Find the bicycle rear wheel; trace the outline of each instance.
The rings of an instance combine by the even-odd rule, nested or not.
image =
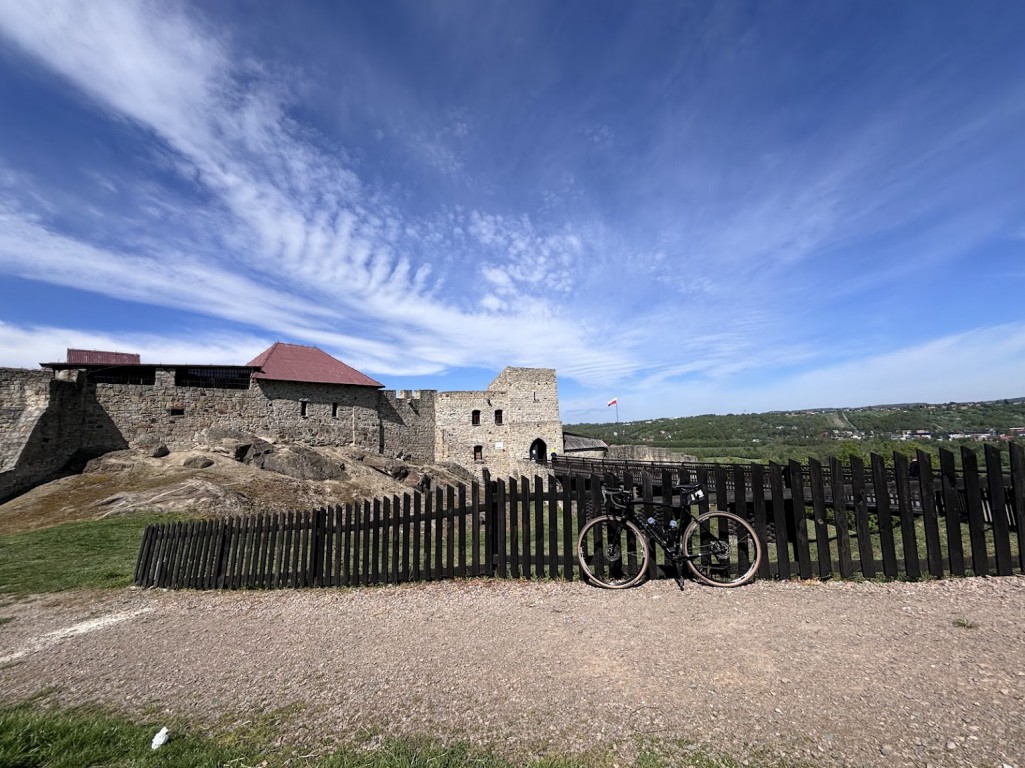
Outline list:
[[[588,522],[581,531],[578,540],[578,560],[585,576],[591,583],[604,588],[621,589],[633,586],[641,581],[646,573],[650,553],[646,538],[635,524],[621,517],[602,515]]]
[[[747,521],[733,513],[721,511],[714,511],[700,516],[689,524],[684,532],[682,546],[689,569],[699,581],[709,585],[721,587],[736,587],[747,583],[753,579],[761,562],[762,548],[755,531]]]

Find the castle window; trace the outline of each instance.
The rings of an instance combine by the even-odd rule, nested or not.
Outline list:
[[[175,387],[195,387],[225,389],[249,389],[251,370],[247,368],[192,367],[192,368],[175,368]]]
[[[480,444],[473,447],[473,457],[474,461],[483,461],[483,448]]]
[[[95,383],[133,385],[146,385],[151,386],[155,384],[155,369],[138,366],[130,367],[113,367],[102,369],[96,372],[91,371],[87,373],[88,378]]]
[[[167,409],[167,411],[169,416],[184,416],[185,412],[184,407],[171,407]]]
[[[494,417],[496,425],[503,425],[503,410],[499,409],[495,411]]]
[[[300,414],[302,418],[306,418],[308,415],[308,403],[305,399],[300,402]]]
[[[478,410],[473,410],[471,416],[471,424],[475,426],[480,425],[480,416],[481,412]]]
[[[332,418],[338,419],[339,403],[333,401],[332,406]]]

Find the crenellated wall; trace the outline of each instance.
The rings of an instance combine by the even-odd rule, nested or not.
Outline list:
[[[553,451],[562,452],[562,435],[555,370],[535,368],[506,368],[484,392],[382,391],[372,387],[291,382],[255,379],[244,389],[175,385],[175,368],[157,368],[151,384],[104,383],[91,380],[87,370],[42,370],[0,369],[0,501],[55,476],[71,462],[155,439],[178,451],[193,446],[200,431],[212,427],[237,430],[275,441],[300,442],[315,446],[352,445],[364,450],[423,463],[453,462],[478,472],[486,465],[494,474],[529,472]],[[472,423],[474,410],[480,411],[479,423]]]

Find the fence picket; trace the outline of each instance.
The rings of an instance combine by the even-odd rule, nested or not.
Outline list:
[[[535,538],[534,564],[536,577],[540,579],[545,577],[544,528],[544,498],[542,478],[535,474],[533,496],[534,504],[535,524],[534,528]]]
[[[930,455],[920,449],[916,454],[919,471],[919,484],[922,508],[922,514],[927,555],[927,565],[930,575],[936,578],[942,578],[944,574],[944,567],[943,563],[936,506],[936,487]]]
[[[566,475],[561,478],[562,486],[562,510],[563,542],[562,563],[564,580],[573,581],[576,561],[576,554],[575,550],[576,540],[573,533],[571,505],[573,476]]]
[[[841,462],[837,457],[831,457],[829,461],[832,503],[837,545],[837,560],[841,578],[848,579],[854,574],[851,552],[849,524],[847,512],[847,503]]]
[[[816,542],[816,553],[818,564],[819,578],[827,578],[831,576],[833,569],[829,545],[829,537],[826,516],[825,490],[821,463],[812,458],[809,462],[809,482],[812,504]]]
[[[446,492],[445,516],[446,526],[446,555],[445,574],[446,578],[453,578],[455,575],[455,508],[454,489],[451,487],[447,487]]]
[[[409,494],[404,493],[402,503],[402,562],[400,578],[404,582],[412,580],[411,565],[411,528],[412,524],[411,519],[411,498]]]
[[[469,515],[467,507],[467,502],[466,487],[461,484],[458,489],[458,510],[457,514],[458,524],[458,548],[459,554],[458,563],[458,571],[457,575],[461,578],[465,578],[469,573],[469,568],[467,546],[467,526],[469,522]]]
[[[1019,569],[1025,572],[1025,448],[1015,442],[1009,445],[1012,488],[1013,509],[1015,517],[1014,524],[1017,535],[1019,557],[1018,558]]]
[[[921,568],[912,508],[910,473],[910,467],[907,457],[894,451],[894,472],[898,501],[899,516],[904,557],[904,571],[911,580],[918,580],[921,575]]]
[[[869,579],[875,578],[876,566],[871,535],[869,525],[868,504],[864,462],[859,456],[851,456],[850,460],[852,487],[860,564],[862,575]]]
[[[501,578],[507,578],[509,573],[506,555],[507,550],[506,545],[507,534],[506,521],[506,485],[504,480],[497,480],[495,527],[497,533],[495,553],[497,569],[497,575]]]
[[[771,578],[765,498],[764,471],[762,465],[752,465],[751,470],[752,510],[753,524],[756,533],[763,546],[764,555],[758,571],[759,578]]]
[[[371,545],[370,543],[371,561],[369,576],[369,583],[378,585],[380,577],[381,519],[381,499],[375,498],[372,504],[372,512],[370,519]]]
[[[940,449],[941,473],[941,483],[950,570],[952,575],[964,576],[966,571],[964,557],[962,531],[961,530],[962,510],[957,492],[957,485],[954,454],[945,449]]]
[[[521,566],[524,578],[530,579],[532,571],[531,556],[531,547],[532,533],[530,499],[529,500],[530,486],[526,477],[520,476],[520,508],[522,516],[521,534],[522,538]]]
[[[481,561],[480,546],[481,548],[481,532],[482,522],[480,501],[480,485],[475,481],[471,486],[471,498],[472,516],[470,521],[471,527],[472,556],[471,563],[472,571],[473,575],[485,575]]]
[[[803,478],[803,471],[801,465],[792,459],[788,464],[788,472],[791,488],[791,496],[788,507],[788,524],[792,526],[795,537],[794,542],[795,554],[798,564],[799,572],[801,579],[810,579],[812,575],[810,552],[810,544],[808,536],[807,517],[804,501]]]
[[[981,501],[981,490],[979,480],[977,455],[968,448],[962,448],[962,467],[964,478],[965,500],[968,513],[969,539],[971,544],[972,560],[974,576],[989,575],[988,555],[986,546],[985,523]]]
[[[788,580],[791,576],[787,524],[785,513],[782,469],[780,465],[770,462],[769,467],[772,509],[773,513],[775,539],[777,559],[775,577]]]
[[[332,506],[332,518],[334,529],[334,564],[331,585],[337,587],[343,585],[343,552],[345,529],[345,524],[342,504]]]
[[[984,450],[994,543],[997,576],[1006,576],[1012,574],[1012,559],[1009,524],[1007,515],[1001,452],[996,446],[986,445]]]
[[[884,458],[876,453],[870,454],[873,483],[873,489],[876,505],[880,545],[884,574],[889,579],[896,578],[897,572],[895,541],[893,531],[893,523]]]
[[[444,498],[442,489],[438,487],[435,492],[434,518],[435,522],[434,539],[434,558],[433,573],[436,580],[444,579],[443,562],[444,524],[445,520]]]
[[[364,500],[361,506],[360,517],[360,543],[361,553],[359,565],[360,583],[365,586],[371,583],[371,541],[372,507],[369,500]]]

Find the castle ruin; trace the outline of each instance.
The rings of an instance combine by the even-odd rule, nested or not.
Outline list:
[[[349,446],[422,464],[454,462],[478,474],[485,467],[496,473],[517,474],[527,471],[526,463],[546,464],[551,451],[561,451],[563,440],[555,369],[506,367],[484,391],[391,390],[315,347],[277,343],[244,366],[223,365],[143,364],[136,355],[68,350],[68,362],[41,364],[41,370],[0,369],[0,502],[51,478],[70,466],[101,454],[148,442],[160,441],[173,451],[190,449],[200,431],[210,428],[232,429],[275,442],[296,442],[314,446]]]

